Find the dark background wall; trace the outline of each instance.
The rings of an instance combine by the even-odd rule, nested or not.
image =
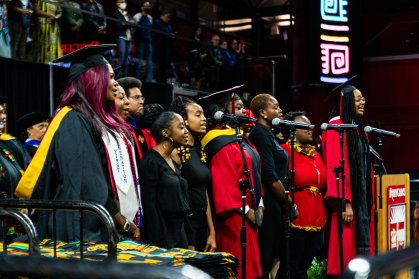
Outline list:
[[[409,12],[372,14],[364,15],[358,19],[363,21],[363,32],[362,37],[363,45],[362,84],[359,88],[366,99],[366,108],[364,120],[380,121],[380,128],[396,132],[401,134],[401,139],[384,138],[383,157],[387,170],[394,172],[407,171],[415,175],[415,170],[419,170],[419,150],[416,146],[416,142],[419,137],[419,54],[414,54],[417,43],[417,23],[408,21],[417,21],[419,14],[418,10]],[[293,87],[291,98],[291,110],[305,110],[313,124],[318,125],[328,121],[333,105],[333,101],[323,102],[330,90],[320,86],[309,86],[305,84],[306,70],[306,56],[315,50],[307,49],[306,34],[306,16],[304,12],[306,4],[305,0],[296,0],[294,4],[295,10],[299,15],[295,18],[293,56]],[[373,41],[364,47],[372,38],[389,25],[392,25]]]

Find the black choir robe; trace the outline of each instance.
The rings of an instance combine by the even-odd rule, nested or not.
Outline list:
[[[117,213],[118,209],[113,199],[113,192],[106,151],[101,140],[96,139],[91,126],[83,115],[69,107],[65,107],[54,116],[36,153],[19,183],[16,190],[15,195],[25,199],[72,200],[77,201],[81,200],[95,202],[105,207],[112,217]],[[57,239],[66,242],[79,241],[80,220],[78,211],[67,211],[57,210]],[[84,212],[83,239],[99,243],[106,243],[107,237],[103,224],[95,214],[90,212]],[[45,210],[39,215],[38,230],[39,239],[51,238],[53,230],[52,211]]]

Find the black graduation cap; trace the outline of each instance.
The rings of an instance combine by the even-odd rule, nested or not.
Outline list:
[[[121,66],[120,66],[118,67],[117,67],[113,69],[115,77],[117,77],[121,69]]]
[[[347,80],[347,81],[339,85],[333,89],[332,90],[325,100],[326,101],[327,101],[333,97],[337,98],[337,100],[340,100],[340,96],[343,94],[344,95],[357,89],[352,85],[353,80],[358,76],[356,75],[351,78]]]
[[[232,103],[232,107],[234,111],[234,106],[233,99],[234,97],[234,100],[241,100],[241,99],[234,91],[239,88],[245,86],[243,85],[238,85],[240,86],[235,86],[231,88],[221,91],[202,97],[197,100],[198,104],[199,104],[203,107],[204,111],[208,111],[209,109],[209,113],[208,117],[218,106],[224,106],[224,105]]]
[[[21,127],[26,129],[36,124],[47,121],[49,118],[46,114],[39,112],[33,112],[25,115],[19,119],[17,120],[16,124]]]
[[[88,70],[96,66],[109,64],[107,60],[101,55],[101,53],[112,49],[116,47],[116,44],[105,44],[103,45],[85,46],[85,47],[66,55],[52,61],[52,62],[56,63],[61,62],[71,62],[71,65],[69,69],[69,82],[73,81],[77,77]]]

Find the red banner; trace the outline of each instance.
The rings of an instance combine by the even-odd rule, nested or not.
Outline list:
[[[99,43],[99,41],[93,41],[89,43],[75,44],[62,44],[61,46],[63,54],[68,54],[78,50],[88,45],[98,45]]]
[[[406,205],[405,200],[406,190],[405,185],[395,185],[388,187],[388,225],[389,223],[388,232],[389,252],[394,252],[406,248],[406,229],[408,229],[406,224]]]

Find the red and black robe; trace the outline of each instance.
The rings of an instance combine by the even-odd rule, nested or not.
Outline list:
[[[240,262],[242,262],[241,253],[240,236],[240,232],[242,225],[242,219],[241,214],[236,210],[242,208],[242,193],[238,186],[240,178],[245,181],[243,160],[234,129],[213,129],[205,135],[202,141],[202,145],[205,149],[209,164],[209,169],[212,175],[211,192],[213,199],[213,220],[216,233],[217,252],[225,252],[230,253],[237,257]],[[259,256],[258,239],[256,233],[256,227],[246,221],[247,248],[246,269],[246,278],[256,278],[261,276],[261,270]],[[255,148],[245,138],[245,154],[247,165],[250,171],[251,177],[251,181],[256,193],[256,203],[258,206],[263,193],[260,180],[260,161],[259,156]],[[247,192],[246,205],[254,209],[251,199]]]
[[[336,175],[333,170],[336,166],[340,166],[340,159],[341,155],[339,133],[331,130],[322,133],[322,138],[323,156],[327,171],[327,190],[325,196],[325,200],[331,209],[328,215],[327,236],[326,244],[328,241],[328,258],[327,273],[331,275],[340,275],[340,260],[339,251],[338,228]],[[355,230],[355,226],[356,218],[350,223],[343,221],[343,261],[345,268],[356,255],[355,250],[355,241],[356,237]],[[351,181],[347,148],[346,132],[344,135],[344,154],[345,166],[344,170],[345,176],[344,184],[345,188],[345,200],[349,201],[354,211],[352,204]],[[371,257],[374,252],[374,206],[371,207],[369,226],[369,236],[370,246],[369,253]],[[339,117],[332,118],[329,124],[333,124],[338,125],[343,124]],[[339,182],[339,191],[342,198],[342,187],[340,179]],[[374,180],[372,186],[372,194],[373,198],[375,194],[374,187]],[[370,177],[374,177],[372,172]]]

